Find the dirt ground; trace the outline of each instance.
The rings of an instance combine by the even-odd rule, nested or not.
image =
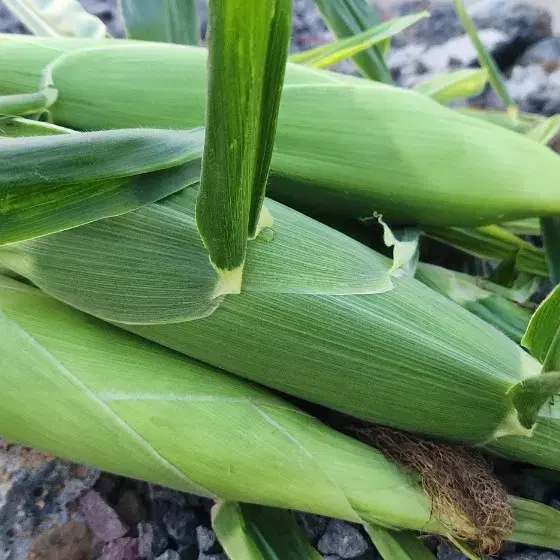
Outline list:
[[[542,7],[546,9],[554,15],[554,26],[556,33],[560,33],[560,0],[513,0],[518,3],[527,3]],[[401,0],[376,0],[376,3],[381,6],[389,7],[394,3]],[[478,2],[484,2],[484,0],[465,0],[466,5],[473,5]],[[441,0],[445,2],[449,0]]]

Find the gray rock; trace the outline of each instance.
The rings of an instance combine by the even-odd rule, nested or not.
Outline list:
[[[4,5],[0,3],[0,33],[29,33],[26,29],[11,13]]]
[[[120,497],[115,507],[115,510],[121,520],[126,524],[132,526],[137,524],[147,518],[147,512],[138,493],[132,490],[125,490]]]
[[[530,97],[546,89],[548,82],[548,76],[541,66],[537,65],[532,65],[526,67],[516,66],[513,70],[510,78],[507,83],[507,87],[510,94],[516,101],[522,104]]]
[[[202,525],[201,525],[196,528],[196,535],[198,547],[199,551],[208,554],[217,553],[222,551],[214,531]]]
[[[560,37],[550,37],[544,39],[528,48],[517,63],[524,66],[535,64],[546,65],[558,65],[560,68]]]
[[[331,520],[328,524],[325,533],[319,541],[317,546],[320,552],[325,555],[337,555],[344,559],[351,559],[358,558],[363,555],[367,551],[369,547],[367,542],[358,529],[348,523],[338,520]]]
[[[296,522],[307,538],[311,543],[316,544],[319,539],[324,533],[327,526],[328,520],[327,518],[321,516],[300,512],[296,512]]]
[[[560,556],[549,551],[539,553],[536,557],[536,560],[560,560]]]
[[[137,560],[137,540],[130,538],[120,538],[118,539],[106,544],[103,548],[99,560]]]
[[[163,525],[169,534],[179,546],[184,546],[196,544],[196,527],[200,524],[196,514],[192,509],[186,509],[176,504],[171,503],[163,515],[162,520]]]
[[[199,552],[198,548],[196,544],[193,544],[182,547],[178,550],[179,554],[180,560],[198,560]]]
[[[227,555],[225,553],[221,553],[209,555],[202,553],[198,556],[198,560],[229,560]]]
[[[502,560],[536,560],[539,554],[539,551],[533,551],[529,550],[529,551],[518,552],[513,554],[507,554],[502,556]]]
[[[180,560],[180,557],[178,552],[174,550],[169,549],[164,552],[164,553],[159,556],[158,556],[156,560]]]
[[[55,527],[82,520],[79,512],[68,506],[84,492],[90,489],[95,483],[99,475],[99,471],[64,461],[60,461],[51,456],[21,446],[9,444],[0,440],[0,523],[0,560],[25,559],[28,549],[41,533],[50,531]]]
[[[437,548],[437,560],[468,560],[463,554],[451,548],[445,543],[440,543]]]
[[[107,543],[124,536],[129,530],[127,526],[121,521],[116,513],[98,493],[92,490],[83,496],[80,500],[80,509],[94,536],[99,540]]]

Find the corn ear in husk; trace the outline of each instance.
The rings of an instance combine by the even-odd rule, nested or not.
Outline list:
[[[282,97],[269,192],[274,198],[305,211],[354,217],[370,216],[377,210],[388,220],[447,225],[478,225],[537,215],[559,214],[558,176],[560,161],[547,149],[522,136],[451,111],[417,93],[359,79],[289,64]],[[61,95],[50,111],[56,124],[84,130],[132,127],[185,128],[203,125],[206,81],[206,53],[203,49],[173,45],[112,42],[106,47],[78,49],[89,42],[18,38],[0,42],[0,54],[5,62],[0,73],[0,87],[7,93],[25,93],[28,88],[37,89],[43,69]]]
[[[115,323],[197,359],[268,386],[364,419],[418,432],[484,444],[506,434],[531,435],[531,422],[520,423],[517,411],[507,392],[528,377],[539,383],[540,364],[494,328],[412,278],[392,278],[390,261],[348,237],[273,201],[266,202],[275,218],[274,226],[249,244],[242,293],[224,298],[210,315],[198,320],[185,303],[198,301],[201,282],[207,296],[216,277],[197,235],[193,216],[197,189],[189,188],[157,204],[148,205],[136,212],[37,239],[4,246],[0,250],[0,264],[29,279],[46,292],[82,310]]]
[[[3,437],[64,457],[127,476],[142,479],[216,499],[241,501],[308,511],[361,523],[376,523],[392,527],[447,533],[447,529],[431,515],[430,504],[415,480],[388,461],[380,452],[327,427],[289,403],[253,385],[166,350],[59,303],[34,288],[6,277],[0,277],[0,380],[6,397],[0,410]],[[541,546],[560,547],[558,534],[544,532],[551,523],[560,523],[560,514],[547,506],[515,498],[516,528],[510,539]]]

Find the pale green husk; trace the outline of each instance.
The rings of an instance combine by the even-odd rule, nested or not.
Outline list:
[[[198,359],[263,384],[362,418],[413,431],[482,443],[504,434],[529,434],[530,423],[522,427],[506,392],[524,379],[539,375],[540,365],[500,332],[411,278],[393,279],[394,289],[390,290],[390,261],[330,228],[272,201],[267,202],[276,218],[274,227],[249,244],[244,288],[240,295],[226,297],[208,318],[183,322],[181,317],[153,319],[155,305],[162,306],[164,316],[177,303],[173,298],[190,293],[184,282],[195,283],[213,270],[208,263],[204,268],[185,252],[184,241],[174,248],[174,226],[186,233],[192,227],[196,190],[189,189],[161,203],[147,206],[137,212],[35,240],[14,244],[0,250],[0,263],[31,279],[43,290],[83,310],[115,322],[122,322],[121,309],[128,313],[126,328]],[[118,244],[107,245],[105,230],[119,231]],[[149,239],[159,240],[158,245],[150,245]],[[191,239],[190,253],[197,250]]]
[[[273,175],[268,191],[272,196],[302,210],[364,217],[381,210],[385,218],[435,224],[474,225],[560,212],[559,178],[560,162],[548,149],[510,131],[455,113],[414,92],[294,65],[288,65],[272,167]],[[67,49],[73,52],[60,58],[50,67],[54,85],[61,92],[59,101],[52,108],[54,123],[79,129],[96,129],[126,127],[191,127],[203,124],[206,77],[206,52],[202,49],[171,45],[112,42],[110,46],[92,50],[76,50],[92,42],[18,38],[0,41],[0,53],[4,62],[0,74],[0,93],[23,93],[37,89],[41,71]],[[104,80],[93,79],[102,71]]]

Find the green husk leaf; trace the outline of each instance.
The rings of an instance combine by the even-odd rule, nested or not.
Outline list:
[[[102,21],[82,8],[78,0],[1,0],[15,17],[19,19],[29,31],[36,35],[51,37],[74,37],[100,39],[108,35],[105,25]]]
[[[541,144],[546,145],[560,133],[560,115],[556,115],[542,121],[525,134],[525,135]]]
[[[544,244],[546,260],[552,282],[556,285],[560,283],[560,218],[544,217],[540,219],[541,230]]]
[[[415,91],[428,96],[439,103],[446,105],[452,102],[466,99],[480,94],[484,89],[488,81],[488,72],[484,69],[463,69],[455,71],[443,73],[430,78],[418,84],[414,87]]]
[[[512,287],[517,276],[516,264],[519,251],[519,248],[515,248],[508,257],[500,262],[498,266],[493,272],[490,277],[489,280],[494,283],[508,288]]]
[[[480,39],[477,32],[475,24],[466,11],[463,0],[454,0],[454,4],[455,10],[476,50],[481,67],[487,70],[489,81],[493,88],[501,99],[506,107],[508,113],[514,121],[518,115],[518,108],[508,92],[501,72],[496,63]]]
[[[248,8],[244,0],[211,0],[209,7],[210,40],[209,49],[209,81],[206,117],[206,135],[199,195],[196,213],[197,225],[212,262],[224,282],[223,293],[239,293],[248,237],[256,237],[267,184],[291,29],[291,0],[254,0]]]
[[[200,32],[198,18],[197,0],[118,0],[119,9],[122,15],[126,30],[126,34],[128,39],[180,44],[189,45],[198,45],[200,41]]]
[[[338,39],[343,39],[357,35],[379,25],[381,22],[372,5],[366,0],[315,0],[315,3],[329,27]],[[372,80],[388,83],[393,83],[391,74],[384,61],[383,54],[384,46],[373,46],[368,49],[355,55],[353,61],[362,75]]]
[[[560,370],[560,286],[557,286],[547,297],[541,304],[533,315],[522,341],[522,345],[529,350],[532,355],[543,364],[543,371],[556,371]]]
[[[285,510],[235,502],[218,502],[212,509],[212,526],[220,543],[231,560],[280,560],[284,559],[303,560],[319,560],[323,558],[311,545],[299,529],[291,512]]]
[[[515,532],[518,538],[523,540],[520,542],[531,542],[532,545],[547,548],[558,548],[557,544],[555,544],[558,524],[560,521],[559,511],[554,508],[528,500],[512,496],[510,496],[510,502],[515,512],[516,526]]]
[[[106,217],[125,213],[166,196],[198,180],[203,131],[171,131],[130,129],[78,134],[68,134],[0,139],[0,245],[41,236],[74,227]]]
[[[423,543],[417,534],[405,531],[395,531],[373,524],[363,524],[373,543],[383,560],[435,560],[434,556],[430,551]]]
[[[560,389],[560,372],[548,370],[540,376],[527,379],[522,381],[510,389],[508,393],[518,412],[518,416],[521,423],[525,428],[530,429],[534,426],[540,411],[544,404],[550,399],[550,395],[557,393]],[[560,356],[560,344],[555,350]],[[557,357],[554,366],[558,367],[559,358]]]
[[[35,93],[3,96],[0,96],[0,115],[15,116],[21,116],[37,114],[47,110],[56,100],[59,92],[53,88],[46,88]]]
[[[541,277],[547,278],[549,274],[544,252],[499,226],[486,226],[475,229],[428,227],[423,228],[424,234],[431,238],[435,239],[477,257],[487,260],[501,262],[511,256],[514,251],[518,250],[515,265],[517,270]]]
[[[424,12],[393,19],[353,36],[338,40],[322,46],[295,54],[289,58],[290,62],[309,65],[318,68],[326,68],[341,61],[356,55],[387,40],[423,19],[428,17],[430,13]]]
[[[554,284],[560,283],[560,219],[555,217],[542,217],[540,220],[541,231],[543,238],[546,260],[550,273],[550,278]],[[526,134],[527,136],[544,145],[552,143],[557,139],[560,132],[560,114],[547,119]]]
[[[519,294],[512,290],[472,276],[425,263],[419,263],[416,273],[416,278],[434,290],[454,301],[463,307],[500,330],[519,344],[531,318],[531,312],[521,308],[510,300],[520,299],[524,301],[526,293]]]
[[[499,224],[502,228],[516,235],[525,235],[540,236],[542,232],[541,231],[541,226],[539,218],[525,218],[527,219],[516,220]]]
[[[46,136],[73,133],[74,131],[54,124],[17,117],[0,117],[0,137],[11,138],[15,138],[35,136]]]
[[[12,244],[0,249],[0,262],[30,278],[46,292],[67,303],[103,319],[130,324],[147,324],[183,321],[211,314],[220,302],[218,276],[209,262],[193,219],[197,190],[191,187],[157,204],[149,204],[134,212],[22,243]],[[277,217],[273,228],[265,231],[249,245],[243,290],[254,293],[331,294],[368,294],[388,291],[392,286],[386,261],[364,246],[342,234],[270,200],[266,203]],[[119,280],[130,276],[134,270],[134,281],[130,283]],[[342,245],[345,253],[333,252],[332,247]]]

